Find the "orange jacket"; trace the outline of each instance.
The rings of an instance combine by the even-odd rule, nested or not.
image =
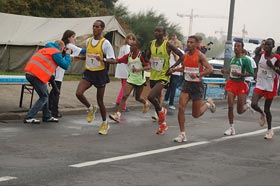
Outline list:
[[[54,60],[53,61],[52,55],[59,52],[59,50],[55,48],[42,48],[36,53],[35,53],[27,63],[26,67],[24,68],[24,72],[26,73],[30,73],[37,77],[39,79],[44,83],[47,83],[50,79],[51,75],[55,72],[56,67],[58,66]]]

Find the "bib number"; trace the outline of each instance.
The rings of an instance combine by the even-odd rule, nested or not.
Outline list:
[[[240,78],[237,76],[232,75],[233,72],[240,73],[241,73],[241,66],[235,65],[231,65],[230,76],[232,78]]]
[[[164,59],[162,58],[156,57],[152,57],[151,60],[151,68],[157,71],[162,71],[164,62]]]
[[[98,54],[87,54],[86,59],[86,61],[87,67],[92,68],[100,68],[101,66],[101,62],[96,59],[97,56],[101,56]]]
[[[185,77],[184,75],[184,77],[186,81],[196,82],[200,82],[200,78],[198,78],[192,79],[190,76],[190,74],[198,74],[199,72],[199,68],[185,67],[184,72]]]

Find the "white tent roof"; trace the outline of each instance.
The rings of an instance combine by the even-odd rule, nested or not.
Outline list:
[[[81,18],[47,18],[26,16],[10,14],[0,13],[0,44],[15,45],[43,45],[47,42],[56,40],[61,38],[65,30],[73,30],[76,34],[76,36],[81,36],[87,34],[92,34],[92,26],[95,21],[99,19],[105,22],[105,33],[113,31],[117,31],[123,36],[125,37],[125,33],[123,29],[118,22],[114,16],[91,17]]]

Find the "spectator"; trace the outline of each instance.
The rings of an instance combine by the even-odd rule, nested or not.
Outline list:
[[[81,48],[74,45],[75,43],[75,32],[71,30],[66,30],[63,35],[62,37],[62,41],[63,41],[66,47],[66,49],[70,49],[71,51],[71,56],[77,56],[80,54],[85,54],[85,48]],[[49,97],[49,106],[53,117],[59,118],[63,116],[62,115],[58,110],[59,99],[59,95],[54,93],[54,89],[53,88],[50,92]],[[58,89],[61,90],[62,83],[65,71],[64,69],[58,66],[56,69],[55,74],[55,82],[57,86]],[[65,56],[65,54],[62,55]]]
[[[24,120],[24,123],[40,123],[40,120],[34,118],[37,113],[42,109],[43,114],[42,118],[43,122],[58,122],[58,119],[53,117],[49,109],[49,104],[48,100],[49,96],[47,87],[47,83],[55,71],[56,67],[59,66],[66,70],[69,67],[71,58],[70,57],[70,53],[71,53],[70,49],[66,50],[64,42],[61,40],[54,42],[50,42],[46,44],[44,48],[40,49],[37,53],[35,53],[27,63],[26,67],[24,69],[25,74],[26,78],[34,88],[39,96],[39,98],[36,102],[31,108],[28,112]],[[62,55],[62,52],[65,50],[66,54],[64,58]]]

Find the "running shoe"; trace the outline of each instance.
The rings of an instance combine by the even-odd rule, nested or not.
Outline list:
[[[158,113],[158,123],[161,124],[165,121],[166,114],[167,112],[166,108],[163,107],[163,110],[159,112]]]
[[[237,134],[236,133],[234,127],[229,127],[224,133],[224,135],[229,136]]]
[[[60,121],[56,118],[52,117],[48,118],[50,119],[43,119],[43,122],[56,122],[56,123]]]
[[[154,121],[158,121],[158,116],[156,112],[155,113],[152,117],[152,118]]]
[[[102,135],[107,135],[108,131],[110,127],[108,123],[103,122],[100,127],[99,134]]]
[[[187,139],[185,135],[180,133],[175,139],[174,137],[174,142],[178,142],[179,143],[183,142],[187,142]]]
[[[95,118],[95,114],[97,110],[97,106],[95,105],[93,105],[93,110],[88,109],[87,112],[88,114],[87,119],[88,123],[92,122]]]
[[[164,123],[160,124],[159,128],[156,133],[156,134],[161,135],[163,135],[164,134],[167,129],[168,131],[168,127],[165,121]]]
[[[251,107],[251,103],[252,103],[250,99],[247,99],[246,101],[246,105],[247,105],[249,110],[253,113],[256,111]]]
[[[149,101],[145,101],[147,102],[144,104],[142,112],[145,113],[147,113],[150,108],[150,104],[151,105]]]
[[[40,120],[33,118],[29,119],[24,119],[24,123],[33,124],[40,124]]]
[[[176,110],[176,107],[174,105],[170,105],[169,108],[169,109],[174,110]]]
[[[110,113],[109,118],[117,122],[118,124],[120,121],[120,115],[117,113],[113,114],[111,114]]]
[[[267,131],[264,137],[264,139],[272,139],[272,138],[274,134],[273,130],[271,129]]]
[[[209,98],[208,98],[206,102],[210,104],[209,108],[212,113],[214,113],[216,110],[216,105],[214,103],[213,99]]]
[[[259,124],[261,127],[265,125],[266,121],[266,117],[265,114],[261,114],[260,118],[259,119]]]

